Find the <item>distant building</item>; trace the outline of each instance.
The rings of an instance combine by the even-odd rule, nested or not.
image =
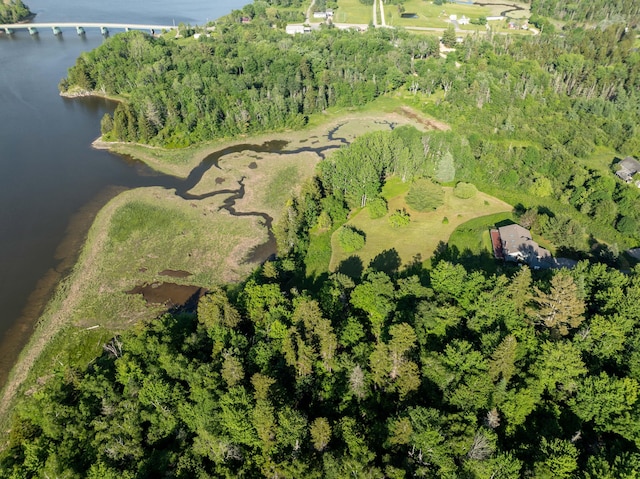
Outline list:
[[[487,21],[501,21],[505,19],[505,17],[503,16],[488,16],[486,17]]]
[[[312,30],[311,27],[300,24],[290,24],[286,26],[286,34],[292,34],[290,35],[311,33]]]
[[[458,24],[461,25],[467,25],[470,23],[470,19],[463,15],[458,21]]]
[[[333,18],[333,11],[331,8],[327,8],[327,10],[323,12],[313,12],[313,18],[321,18],[324,20],[326,20],[330,18]]]
[[[640,172],[640,163],[634,158],[629,156],[617,163],[618,167],[618,171],[616,171],[616,175],[621,179],[627,183],[631,183],[633,181],[633,177],[636,173]]]

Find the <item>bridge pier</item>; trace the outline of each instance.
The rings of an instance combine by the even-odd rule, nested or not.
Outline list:
[[[8,28],[8,27],[4,29],[5,33],[8,35],[10,35],[14,33],[14,30],[10,28]]]
[[[63,32],[62,31],[59,27],[55,26],[53,26],[52,29],[54,35],[59,35]]]
[[[103,27],[100,28],[101,32],[102,35],[107,36],[109,33],[108,28],[103,26]]]
[[[29,30],[30,35],[34,35],[38,34],[38,32],[37,28],[33,27],[28,27],[28,32]]]
[[[76,29],[78,35],[84,35],[85,33],[85,31],[83,27],[81,26],[77,26]]]

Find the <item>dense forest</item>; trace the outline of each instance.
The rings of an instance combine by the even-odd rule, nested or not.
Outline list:
[[[26,19],[33,14],[26,5],[20,0],[3,0],[0,4],[0,23],[16,23]]]
[[[127,101],[119,105],[112,118],[106,118],[101,127],[106,139],[141,142],[174,147],[225,136],[283,128],[304,127],[309,115],[332,106],[353,106],[365,104],[383,93],[397,89],[410,71],[409,56],[438,55],[436,39],[413,40],[406,36],[400,49],[394,48],[391,31],[373,31],[363,35],[353,32],[323,31],[316,35],[293,37],[265,26],[251,25],[246,28],[236,24],[219,24],[210,37],[184,44],[152,38],[138,31],[114,37],[95,50],[82,55],[61,85],[64,92],[70,88],[125,96]]]
[[[296,289],[295,270],[285,261],[268,263],[237,291],[214,290],[200,300],[196,314],[179,313],[165,316],[113,339],[86,371],[58,367],[44,386],[38,386],[21,404],[0,462],[3,477],[132,478],[160,477],[401,478],[405,477],[474,478],[632,478],[640,467],[640,270],[626,275],[601,265],[580,264],[576,269],[535,278],[526,266],[509,276],[486,276],[443,261],[428,272],[415,267],[389,275],[370,267],[359,279],[333,274],[316,293]]]
[[[551,17],[560,20],[572,22],[579,22],[596,23],[604,21],[611,22],[630,22],[633,26],[637,25],[640,18],[640,4],[634,0],[578,0],[570,2],[562,0],[530,0],[532,14],[547,17]]]

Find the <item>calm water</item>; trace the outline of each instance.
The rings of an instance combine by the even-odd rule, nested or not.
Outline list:
[[[0,34],[0,371],[0,387],[4,384],[8,370],[27,339],[35,321],[54,285],[70,268],[97,209],[119,191],[132,187],[166,183],[166,179],[157,176],[142,165],[105,152],[91,149],[89,143],[99,135],[100,118],[114,107],[108,101],[92,99],[63,99],[58,95],[57,84],[81,52],[95,48],[104,40],[97,30],[87,29],[87,35],[79,38],[73,30],[65,30],[62,36],[56,38],[48,29],[33,37],[23,30],[11,36]],[[200,24],[242,7],[248,0],[207,1],[115,0],[103,4],[66,0],[30,0],[26,2],[37,15],[35,21],[46,22],[60,21],[156,23],[161,24]]]

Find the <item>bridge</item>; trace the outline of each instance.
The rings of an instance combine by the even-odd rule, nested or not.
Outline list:
[[[49,23],[28,23],[6,24],[0,24],[0,31],[4,31],[8,35],[12,34],[17,30],[28,30],[31,35],[38,34],[39,29],[51,29],[54,35],[58,35],[62,33],[63,28],[75,29],[78,35],[85,34],[85,28],[98,28],[103,35],[107,35],[110,29],[115,29],[128,31],[132,29],[137,30],[147,30],[153,33],[160,33],[163,31],[177,30],[178,27],[174,25],[156,25],[134,24],[108,23],[74,22],[51,22]]]

